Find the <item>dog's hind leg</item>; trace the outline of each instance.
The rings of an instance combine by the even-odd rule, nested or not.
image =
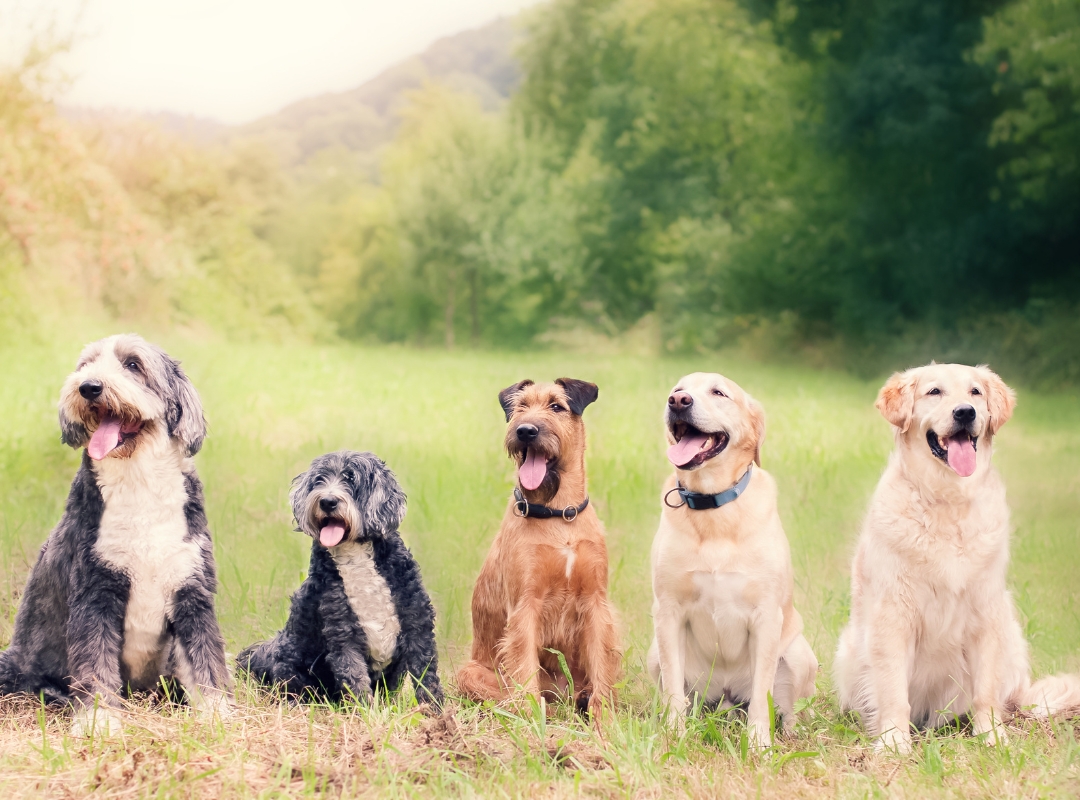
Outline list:
[[[467,698],[476,702],[491,701],[499,701],[505,698],[507,694],[493,666],[486,665],[474,660],[469,660],[456,672],[455,681],[458,691]]]
[[[12,694],[21,690],[21,670],[18,663],[17,652],[11,649],[0,652],[0,694]]]

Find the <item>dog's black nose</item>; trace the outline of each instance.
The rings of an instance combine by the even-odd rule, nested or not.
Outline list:
[[[682,391],[675,391],[668,397],[668,404],[671,409],[676,411],[688,408],[693,405],[693,398],[688,392]]]
[[[535,440],[539,434],[539,430],[537,426],[530,424],[520,424],[516,430],[516,435],[519,441],[525,443],[529,443]]]
[[[953,409],[953,418],[959,423],[966,425],[974,421],[976,417],[976,411],[972,405],[964,404]]]
[[[322,511],[329,514],[335,511],[339,504],[339,499],[332,497],[324,497],[319,500],[319,505]]]
[[[79,392],[81,396],[88,400],[92,400],[96,399],[102,394],[103,388],[102,382],[95,380],[87,380],[82,383],[79,388]]]

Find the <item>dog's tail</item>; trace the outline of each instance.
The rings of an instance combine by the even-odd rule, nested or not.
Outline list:
[[[1041,717],[1056,715],[1080,716],[1080,674],[1059,674],[1045,677],[1037,681],[1021,693],[1022,701],[1021,705],[1029,709],[1031,713]]]

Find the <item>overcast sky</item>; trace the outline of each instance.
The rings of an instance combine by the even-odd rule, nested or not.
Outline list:
[[[60,31],[77,30],[75,51],[64,62],[65,71],[74,79],[70,89],[58,99],[66,104],[143,111],[166,110],[234,123],[247,122],[306,96],[353,88],[398,61],[419,52],[439,38],[509,15],[536,4],[537,0],[0,0],[0,44],[9,60],[31,27],[40,28],[54,17]]]

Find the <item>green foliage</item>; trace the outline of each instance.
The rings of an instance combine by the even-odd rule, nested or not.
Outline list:
[[[103,320],[151,320],[243,338],[333,335],[375,341],[506,347],[597,341],[598,337],[650,338],[650,350],[711,351],[736,341],[755,353],[844,364],[862,374],[933,358],[992,362],[1049,385],[1080,381],[1080,11],[1074,0],[976,0],[946,4],[898,0],[557,0],[528,12],[519,49],[520,73],[508,58],[512,25],[506,21],[444,41],[349,93],[317,98],[198,147],[133,121],[72,126],[43,102],[24,71],[0,99],[0,308],[3,327],[22,331],[79,306]]]
[[[321,331],[305,297],[295,289],[291,271],[256,233],[267,196],[274,192],[277,165],[252,149],[206,150],[184,143],[141,121],[82,126],[66,120],[41,96],[41,67],[48,54],[0,74],[0,312],[0,334],[13,337],[52,336],[51,331],[77,323],[91,328],[118,323],[157,331],[180,326],[236,338],[310,336]]]
[[[790,93],[800,74],[773,42],[767,24],[753,22],[735,2],[636,0],[632,2],[557,2],[534,18],[529,43],[522,52],[526,78],[516,99],[518,110],[531,129],[553,137],[566,161],[587,157],[595,162],[596,199],[582,223],[587,254],[583,267],[592,298],[618,327],[627,326],[655,308],[658,296],[674,282],[695,280],[686,290],[711,309],[717,295],[726,294],[727,240],[747,235],[755,216],[776,200],[776,178],[787,165],[779,147],[798,113]],[[667,295],[662,304],[678,314],[680,299]]]

